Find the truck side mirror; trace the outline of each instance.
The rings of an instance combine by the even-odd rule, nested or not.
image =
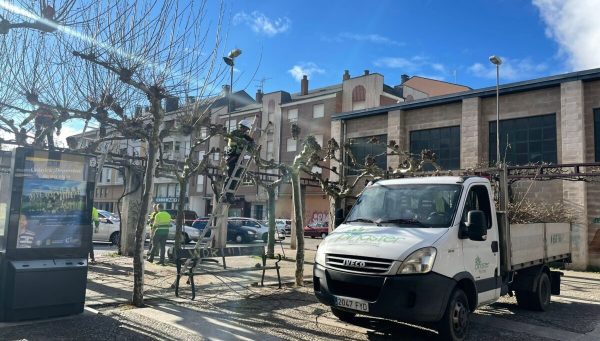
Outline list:
[[[479,210],[473,210],[468,212],[467,220],[466,224],[467,228],[467,234],[470,239],[476,241],[483,241],[487,239],[487,227],[486,218],[484,212]]]

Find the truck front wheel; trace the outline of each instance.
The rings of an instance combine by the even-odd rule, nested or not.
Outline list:
[[[443,317],[438,323],[437,327],[439,334],[441,340],[453,340],[458,341],[466,339],[467,334],[469,327],[469,317],[470,311],[467,297],[463,290],[459,288],[456,288],[451,295]]]
[[[334,316],[335,316],[342,321],[347,322],[351,321],[355,316],[357,314],[350,312],[331,307],[331,310]]]

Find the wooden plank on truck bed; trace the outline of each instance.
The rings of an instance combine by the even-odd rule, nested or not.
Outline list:
[[[546,223],[547,258],[549,258],[571,253],[570,248],[571,225],[568,223]]]
[[[534,224],[510,224],[511,253],[512,257],[511,261],[511,265],[517,265],[541,260],[545,258],[544,231],[544,223],[536,223]]]

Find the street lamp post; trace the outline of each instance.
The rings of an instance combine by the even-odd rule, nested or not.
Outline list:
[[[501,162],[500,159],[500,146],[499,123],[499,68],[502,63],[502,61],[499,56],[493,55],[488,58],[492,64],[496,65],[496,153],[497,151],[496,158],[496,165],[499,166]]]
[[[232,108],[231,107],[231,96],[233,92],[233,82],[234,62],[235,58],[242,54],[242,50],[237,48],[230,51],[227,57],[222,57],[225,63],[230,66],[230,84],[228,96],[228,118],[227,122],[228,128],[228,133],[232,130],[230,125]]]

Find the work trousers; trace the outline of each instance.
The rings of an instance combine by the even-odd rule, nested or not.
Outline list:
[[[166,243],[168,235],[168,230],[163,231],[161,230],[156,230],[153,234],[152,240],[152,244],[150,252],[149,261],[153,261],[154,257],[158,253],[160,252],[160,258],[159,262],[164,263],[165,261]]]

